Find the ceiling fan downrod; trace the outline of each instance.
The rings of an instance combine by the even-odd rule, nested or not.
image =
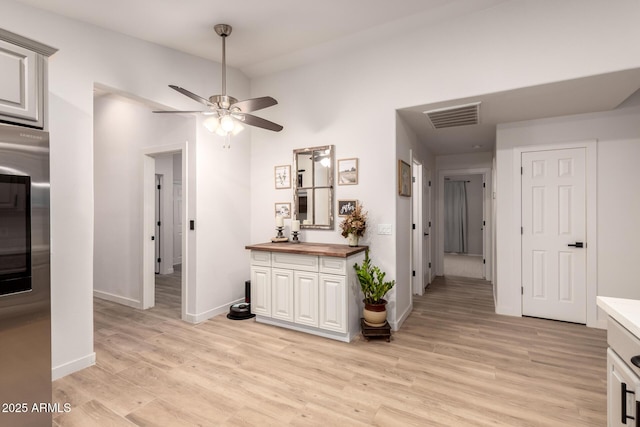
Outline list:
[[[225,24],[218,24],[214,26],[214,29],[218,35],[222,38],[222,96],[225,97],[226,95],[226,38],[231,34],[232,30],[232,26]]]

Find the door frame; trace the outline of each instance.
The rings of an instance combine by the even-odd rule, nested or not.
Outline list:
[[[182,210],[183,217],[182,232],[182,253],[183,259],[181,271],[181,317],[184,321],[187,317],[187,304],[189,292],[188,279],[189,265],[195,257],[188,253],[188,221],[183,220],[187,217],[188,196],[189,198],[187,175],[187,142],[145,149],[141,151],[143,167],[142,187],[143,185],[143,207],[142,212],[143,218],[143,232],[141,236],[143,256],[143,268],[141,288],[142,302],[142,309],[147,309],[155,306],[155,241],[150,238],[155,235],[155,178],[156,172],[154,156],[170,154],[181,154],[182,164],[183,199]]]
[[[606,319],[598,319],[596,302],[597,292],[597,139],[580,141],[516,147],[513,150],[514,159],[512,175],[514,183],[513,190],[513,210],[517,228],[512,235],[512,247],[514,251],[514,256],[518,261],[514,263],[515,277],[520,278],[517,286],[522,287],[522,236],[520,230],[522,226],[522,177],[521,173],[522,161],[522,153],[578,148],[584,148],[586,152],[585,166],[586,228],[585,242],[586,258],[586,294],[587,326],[592,327],[606,328]],[[520,297],[519,314],[522,317],[522,297]]]
[[[484,280],[493,282],[494,273],[493,268],[493,253],[492,249],[494,244],[493,239],[492,219],[494,214],[492,211],[491,196],[491,191],[486,190],[492,188],[492,168],[471,168],[469,169],[460,169],[442,170],[438,171],[438,189],[436,218],[437,224],[436,259],[436,275],[444,276],[444,187],[445,177],[465,175],[482,175],[485,187],[483,189],[483,220],[485,224],[483,231],[483,258],[485,262],[483,266],[484,276]]]

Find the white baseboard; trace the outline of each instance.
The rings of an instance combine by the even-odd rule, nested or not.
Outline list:
[[[512,316],[518,317],[522,317],[522,313],[516,308],[496,305],[495,310],[496,314]]]
[[[395,320],[389,323],[393,331],[395,331],[399,330],[402,325],[411,313],[413,309],[413,305],[411,304],[402,314],[402,315]]]
[[[140,301],[129,298],[98,290],[94,290],[94,297],[118,303],[123,305],[128,306],[133,308],[142,309],[142,304]]]
[[[204,312],[203,313],[195,314],[187,313],[183,318],[184,321],[195,324],[200,323],[216,316],[224,313],[228,313],[230,306],[234,304],[244,302],[244,298],[239,299]]]
[[[94,351],[88,355],[70,362],[52,368],[52,381],[54,381],[65,376],[81,370],[91,366],[95,365],[96,361],[96,355]]]

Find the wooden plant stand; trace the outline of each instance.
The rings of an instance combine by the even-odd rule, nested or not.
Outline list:
[[[385,338],[387,342],[390,342],[391,332],[391,328],[387,320],[384,325],[379,327],[374,327],[370,326],[365,323],[363,318],[361,318],[361,326],[362,336],[368,341],[372,338]]]

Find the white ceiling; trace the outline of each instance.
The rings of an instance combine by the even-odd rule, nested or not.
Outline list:
[[[214,24],[225,23],[233,26],[233,32],[227,41],[227,63],[252,77],[270,73],[317,60],[361,45],[373,43],[398,32],[409,32],[418,28],[491,7],[509,0],[264,0],[14,0],[22,3],[208,59],[221,61],[221,43],[213,28]],[[496,124],[573,114],[610,110],[616,107],[640,87],[640,69],[563,82],[402,109],[399,114],[436,155],[466,153],[476,151],[492,151],[495,140]],[[421,111],[477,101],[482,101],[479,125],[436,130],[430,128]]]
[[[111,30],[219,62],[221,57],[221,42],[213,28],[215,24],[224,23],[233,26],[233,31],[227,42],[227,61],[229,65],[240,69],[250,77],[280,70],[346,48],[351,45],[387,37],[395,32],[409,32],[419,27],[496,5],[509,0],[254,0],[15,0],[19,2]]]

